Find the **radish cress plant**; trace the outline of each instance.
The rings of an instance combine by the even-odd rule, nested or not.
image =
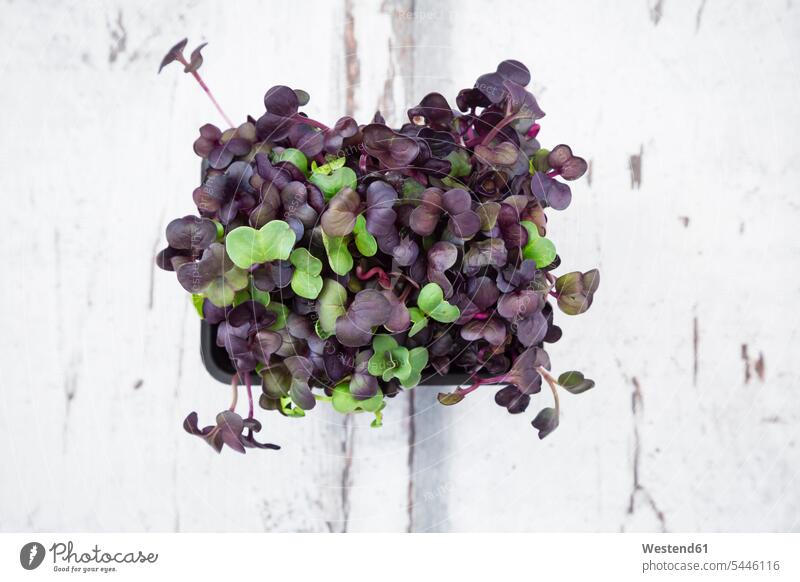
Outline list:
[[[216,327],[216,343],[225,349],[233,365],[232,404],[217,415],[215,423],[201,428],[195,411],[187,416],[183,427],[220,452],[224,445],[243,453],[248,448],[280,448],[255,439],[262,426],[255,416],[254,378],[260,385],[259,408],[298,418],[322,404],[343,413],[372,414],[372,426],[380,426],[387,402],[401,391],[414,389],[424,378],[456,371],[468,374],[472,384],[438,396],[439,403],[452,406],[486,385],[500,385],[494,401],[513,415],[523,413],[546,383],[553,403],[541,408],[531,422],[542,439],[559,426],[560,388],[577,395],[595,385],[578,370],[554,376],[545,346],[562,338],[554,319],[555,307],[569,316],[586,312],[600,282],[597,269],[556,274],[562,262],[547,231],[547,212],[567,209],[573,196],[568,183],[584,175],[588,164],[565,144],[543,149],[538,139],[544,114],[529,89],[530,73],[522,63],[507,59],[455,97],[456,110],[440,93],[430,93],[408,111],[408,121],[398,128],[389,127],[379,112],[365,125],[345,115],[328,126],[299,111],[310,99],[306,92],[280,85],[269,88],[264,97],[265,112],[234,125],[200,76],[203,44],[185,58],[185,39],[168,51],[159,70],[176,61],[200,84],[225,122],[224,128],[203,124],[193,147],[204,167],[202,183],[192,192],[197,213],[172,220],[165,229],[168,246],[156,256],[158,267],[175,272],[180,285],[189,292],[200,317]],[[240,383],[247,394],[247,416],[237,412]]]

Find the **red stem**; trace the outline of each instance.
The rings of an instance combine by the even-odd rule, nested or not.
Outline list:
[[[386,275],[385,271],[381,267],[377,266],[374,267],[365,273],[359,264],[356,269],[356,275],[361,281],[368,280],[377,275],[385,277]]]
[[[488,378],[478,378],[473,384],[466,388],[457,388],[455,392],[461,396],[465,396],[479,388],[480,386],[490,384],[498,384],[507,382],[508,373]]]
[[[223,110],[206,84],[198,72],[193,70],[191,73],[201,87],[208,96],[220,114],[224,119],[230,128],[235,127],[233,123]],[[181,53],[178,57],[178,61],[186,67],[190,66]]]
[[[412,288],[413,287],[409,286],[405,288],[404,288],[400,295],[399,299],[401,303],[405,303],[406,300],[410,294]]]
[[[547,172],[546,176],[551,178],[560,175],[560,171],[555,169],[548,172]]]
[[[368,280],[376,275],[379,277],[378,284],[385,289],[390,289],[392,285],[389,277],[383,269],[377,266],[364,273],[359,265],[356,269],[356,276],[361,280]]]
[[[233,412],[236,407],[238,399],[238,388],[239,376],[238,372],[232,376],[231,385],[233,394],[232,401],[231,406],[230,404],[229,410]]]
[[[316,120],[303,116],[299,114],[295,114],[292,118],[296,120],[318,128],[323,131],[329,130],[329,127]]]
[[[248,411],[248,418],[253,418],[254,410],[254,403],[253,398],[251,378],[249,372],[245,376],[245,381],[247,389],[248,397],[248,402],[249,406]]]
[[[491,131],[486,135],[482,141],[482,145],[486,145],[490,143],[498,134],[503,128],[517,120],[521,117],[517,115],[511,115],[506,117],[493,127]]]

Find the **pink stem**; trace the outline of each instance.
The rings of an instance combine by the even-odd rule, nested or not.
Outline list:
[[[386,289],[390,289],[392,286],[390,279],[383,269],[377,266],[364,273],[359,265],[356,269],[356,276],[363,281],[368,280],[377,275],[379,279],[378,280],[379,285]]]
[[[299,121],[318,128],[323,131],[329,130],[329,127],[316,120],[303,116],[299,114],[295,114],[293,117],[294,120]]]
[[[252,389],[252,384],[249,372],[245,377],[245,381],[247,389],[249,406],[248,409],[248,418],[253,418],[254,410],[254,405]]]
[[[561,174],[559,170],[551,170],[545,175],[548,177],[555,177]]]
[[[486,135],[482,141],[482,145],[486,145],[490,143],[498,134],[502,129],[520,118],[516,115],[512,115],[507,117],[506,117],[493,127],[491,131]]]
[[[230,128],[235,127],[233,123],[223,110],[215,98],[211,91],[197,71],[191,71],[191,73],[201,87],[208,96],[220,114],[224,119]],[[186,67],[190,66],[181,53],[177,59]]]
[[[231,384],[233,395],[231,404],[229,408],[230,411],[234,411],[236,407],[238,400],[238,389],[239,375],[237,371],[232,377]]]
[[[533,123],[535,124],[532,124],[528,131],[526,135],[529,139],[531,139],[535,138],[538,134],[541,128],[541,126],[537,123]]]
[[[556,298],[557,300],[559,297],[559,295],[555,292],[551,290],[550,292],[549,290],[549,295]]]
[[[472,319],[475,320],[486,320],[490,318],[492,314],[487,312],[483,311],[485,312],[479,312],[474,315],[473,315]]]
[[[359,265],[356,269],[356,276],[362,281],[370,279],[376,275],[382,276],[386,276],[386,274],[380,266],[376,266],[366,272],[365,273]]]
[[[507,374],[502,374],[502,375],[486,378],[479,378],[470,386],[466,388],[457,388],[455,392],[460,395],[465,396],[479,388],[480,386],[490,384],[497,384],[507,382]]]

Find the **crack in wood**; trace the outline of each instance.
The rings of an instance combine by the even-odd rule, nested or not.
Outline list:
[[[345,60],[346,75],[345,102],[345,107],[346,115],[353,116],[355,112],[356,104],[355,91],[360,79],[360,65],[357,52],[357,43],[355,33],[355,22],[354,15],[353,0],[345,0],[345,7],[344,11],[345,19],[344,38]]]
[[[630,155],[629,160],[630,179],[631,185],[631,189],[639,189],[642,181],[642,177],[643,145],[641,143],[639,154]]]
[[[765,381],[765,360],[763,352],[759,352],[758,358],[754,361],[751,360],[748,349],[748,344],[742,344],[741,349],[741,358],[743,361],[745,366],[744,371],[744,380],[745,384],[749,383],[754,373],[761,382]]]
[[[341,533],[347,533],[350,513],[350,489],[352,484],[351,479],[351,474],[353,462],[354,438],[353,414],[346,414],[344,421],[344,437],[342,443],[342,453],[345,459],[340,482],[341,494],[342,526]]]
[[[759,352],[759,356],[754,365],[754,369],[760,381],[763,382],[765,378],[765,363],[763,353]]]
[[[693,385],[697,386],[698,371],[699,359],[698,361],[699,341],[699,330],[698,317],[695,315],[693,319]]]
[[[664,0],[656,0],[655,4],[651,2],[651,5],[649,9],[650,14],[650,18],[654,25],[654,27],[658,25],[663,15],[663,6]]]
[[[414,457],[416,438],[415,413],[415,393],[413,390],[408,393],[408,446],[407,463],[408,471],[407,502],[407,517],[408,519],[407,532],[410,533],[414,531],[414,481],[413,477],[414,473]]]
[[[695,33],[699,32],[700,27],[703,13],[707,0],[701,0],[701,1],[696,14],[695,29]]]
[[[630,380],[633,386],[631,401],[631,408],[633,420],[634,449],[633,456],[633,482],[628,504],[627,515],[633,515],[636,510],[636,500],[637,494],[643,497],[658,520],[662,532],[667,532],[665,514],[657,505],[654,498],[647,488],[641,482],[640,476],[641,454],[641,447],[640,424],[643,405],[641,386],[638,379],[634,376]]]
[[[749,357],[748,352],[748,348],[747,344],[741,344],[741,358],[744,362],[745,366],[744,373],[744,380],[745,384],[749,383],[751,376],[751,366]]]
[[[122,10],[119,10],[117,15],[116,24],[116,28],[112,28],[109,25],[109,30],[111,38],[111,44],[109,50],[109,55],[108,60],[109,64],[114,64],[121,53],[125,52],[127,45],[127,32],[123,22]]]

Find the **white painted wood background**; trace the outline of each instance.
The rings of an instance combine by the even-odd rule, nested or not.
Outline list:
[[[798,352],[800,129],[799,86],[800,8],[785,0],[640,0],[625,2],[487,2],[415,0],[303,2],[4,2],[0,6],[0,148],[4,243],[0,353],[0,531],[360,531],[800,531]],[[174,276],[152,268],[167,220],[191,212],[199,165],[190,147],[202,122],[222,122],[193,82],[176,67],[154,74],[165,50],[183,36],[208,43],[203,74],[230,115],[260,114],[264,90],[275,83],[301,87],[312,94],[310,115],[335,120],[350,104],[363,122],[379,107],[395,123],[430,89],[451,96],[504,58],[518,58],[532,67],[536,95],[547,114],[540,137],[544,145],[566,142],[592,162],[591,179],[577,183],[569,211],[551,214],[551,233],[569,270],[600,267],[603,284],[589,313],[573,320],[559,314],[566,336],[550,351],[557,371],[578,366],[598,381],[597,388],[579,397],[564,396],[562,426],[542,443],[528,424],[532,413],[512,418],[494,404],[489,389],[450,409],[435,406],[436,387],[421,388],[390,403],[383,430],[370,429],[366,418],[345,419],[321,408],[301,421],[266,415],[265,432],[283,451],[217,455],[181,429],[181,420],[192,409],[208,420],[228,399],[229,390],[206,375],[199,358],[199,324]]]

